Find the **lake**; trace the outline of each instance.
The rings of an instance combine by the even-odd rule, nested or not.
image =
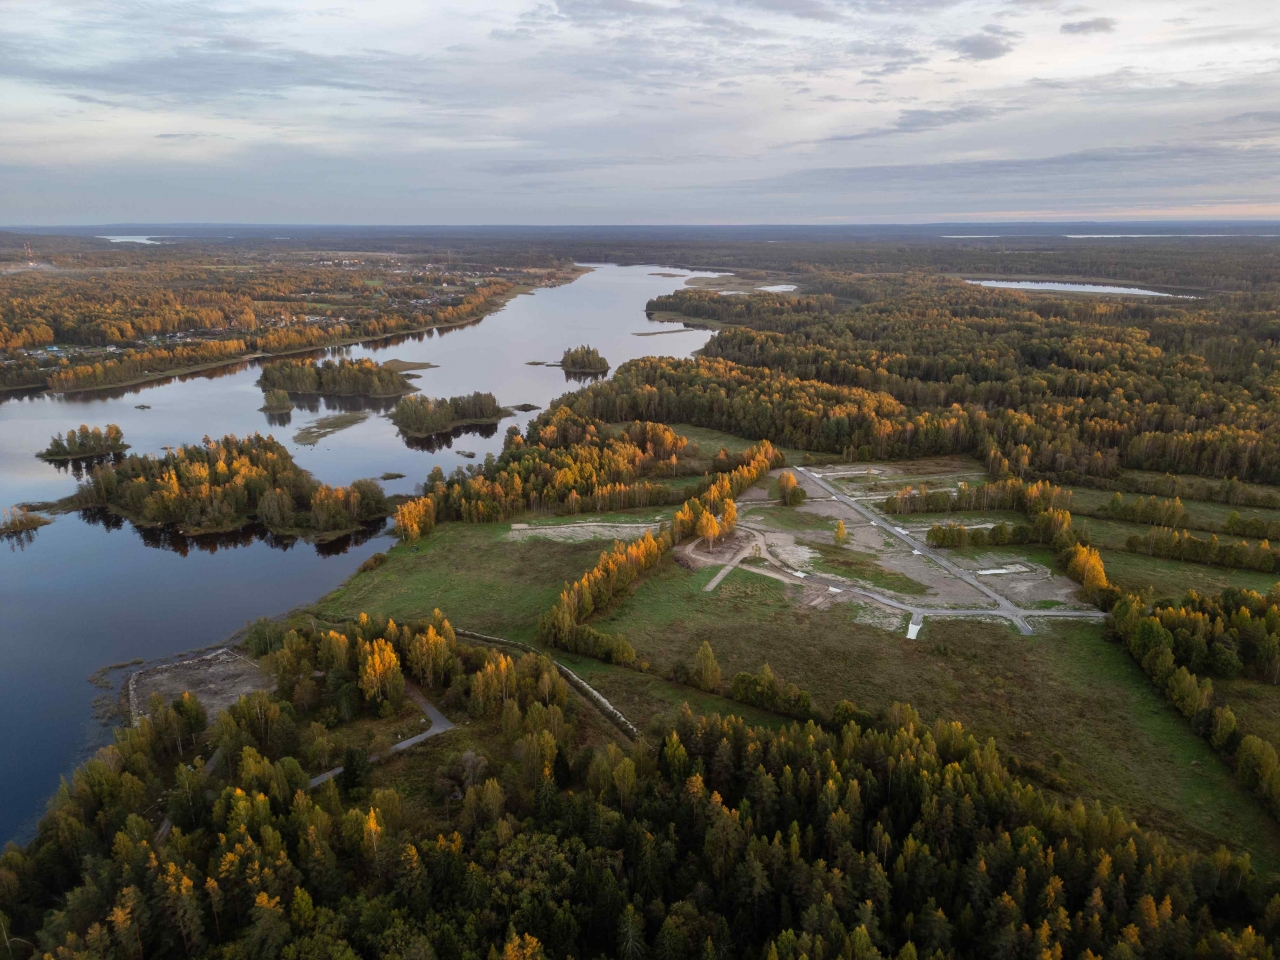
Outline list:
[[[1138,288],[1082,283],[1038,281],[969,280],[965,283],[991,288],[1026,290],[1128,295],[1167,297],[1186,299],[1194,298]]]
[[[93,713],[93,699],[108,694],[87,681],[98,668],[138,659],[147,661],[219,643],[249,620],[309,603],[340,584],[366,557],[391,545],[381,530],[320,548],[302,541],[284,542],[247,532],[232,536],[185,538],[166,531],[142,531],[109,517],[69,514],[36,531],[28,543],[0,543],[0,731],[0,838],[27,838],[58,781],[111,735]],[[71,396],[0,394],[0,505],[56,500],[75,491],[75,474],[35,458],[53,434],[80,425],[119,424],[133,452],[146,453],[225,434],[272,433],[321,481],[335,485],[396,471],[406,477],[383,484],[389,493],[411,493],[437,464],[447,472],[500,451],[507,425],[526,423],[537,411],[512,417],[493,428],[411,448],[385,416],[386,402],[361,403],[347,398],[300,398],[292,414],[269,416],[261,411],[262,391],[255,385],[261,362],[253,361],[145,385]],[[470,325],[316,354],[437,364],[415,372],[421,393],[435,397],[491,390],[503,404],[546,404],[579,384],[555,367],[529,365],[529,361],[557,361],[566,348],[590,343],[614,365],[646,355],[688,356],[705,344],[711,332],[647,320],[646,301],[681,286],[682,279],[655,276],[656,267],[600,265],[570,284],[516,297],[500,310]],[[368,419],[307,447],[292,440],[296,431],[326,416],[363,406]]]

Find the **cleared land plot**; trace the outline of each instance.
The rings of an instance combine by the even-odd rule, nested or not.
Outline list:
[[[391,616],[398,620],[427,617],[434,608],[440,608],[456,626],[507,638],[532,642],[538,616],[550,607],[567,581],[577,579],[597,562],[603,546],[599,540],[563,542],[539,538],[516,542],[509,540],[510,524],[444,523],[418,544],[418,550],[402,545],[389,550],[387,562],[371,572],[359,573],[314,605],[316,614],[328,620],[352,619],[364,612]]]
[[[733,453],[739,453],[756,444],[760,440],[749,440],[713,429],[678,423],[669,425],[676,433],[685,436],[691,444],[696,443],[699,447],[700,458],[688,458],[689,465],[705,469],[722,447]],[[829,463],[838,462],[843,458],[833,454],[819,453],[778,446],[786,457],[787,465],[792,466],[807,462],[816,463]]]
[[[1101,549],[1101,553],[1109,580],[1124,590],[1139,593],[1150,589],[1156,598],[1181,598],[1188,590],[1193,589],[1202,594],[1216,594],[1229,587],[1248,588],[1265,594],[1279,579],[1275,574],[1265,574],[1253,571],[1237,570],[1156,558],[1120,550]]]
[[[1182,499],[1182,504],[1194,529],[1222,531],[1232,511],[1237,511],[1242,520],[1259,519],[1268,522],[1280,522],[1280,510],[1262,508],[1238,507],[1219,503],[1186,499]],[[1113,498],[1112,492],[1078,488],[1073,491],[1073,513],[1082,510],[1095,511],[1103,509]],[[1134,501],[1138,495],[1123,494],[1126,504]],[[1156,497],[1160,500],[1172,498]]]
[[[129,682],[130,708],[135,717],[146,711],[149,698],[156,692],[169,704],[189,690],[198,697],[211,718],[237,701],[241,696],[257,690],[274,688],[274,678],[248,659],[225,648],[201,656],[175,663],[163,664],[142,670],[132,675]]]
[[[940,716],[959,720],[980,737],[991,737],[1045,785],[1119,805],[1143,822],[1209,850],[1221,843],[1249,851],[1260,867],[1280,866],[1280,829],[1245,792],[1222,763],[1148,683],[1124,650],[1103,640],[1099,626],[1042,622],[1035,637],[1020,637],[1001,625],[971,620],[928,620],[920,642],[858,622],[852,603],[837,603],[824,609],[804,607],[790,598],[796,589],[740,569],[729,575],[714,594],[702,591],[716,569],[692,572],[665,561],[628,600],[594,624],[601,630],[622,634],[662,673],[680,660],[690,665],[703,639],[713,646],[727,683],[739,670],[756,670],[767,661],[779,675],[810,691],[819,707],[827,708],[846,697],[873,711],[900,700],[912,703],[928,721]]]

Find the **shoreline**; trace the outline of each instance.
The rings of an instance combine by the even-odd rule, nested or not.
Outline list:
[[[519,284],[508,291],[493,298],[484,310],[476,316],[445,323],[433,324],[365,337],[348,338],[330,343],[312,345],[275,352],[256,352],[216,361],[151,373],[127,380],[106,384],[57,391],[47,386],[34,385],[2,388],[6,390],[30,390],[34,393],[46,393],[52,396],[72,396],[143,385],[173,377],[179,377],[257,360],[281,358],[309,352],[333,349],[377,342],[399,336],[407,336],[439,329],[450,329],[478,322],[507,304],[515,296],[531,293],[541,287]]]
[[[501,415],[495,418],[477,418],[453,421],[440,429],[423,432],[409,431],[397,425],[397,429],[403,436],[421,439],[444,435],[459,427],[471,426],[490,425],[496,426],[504,420],[514,416],[516,411],[510,408],[502,407],[500,413]]]

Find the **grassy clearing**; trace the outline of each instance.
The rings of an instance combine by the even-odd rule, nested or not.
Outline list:
[[[537,617],[551,606],[566,581],[576,579],[597,562],[602,548],[600,540],[570,543],[540,539],[509,541],[509,524],[444,523],[418,545],[418,550],[402,545],[389,550],[387,562],[372,571],[357,574],[315,604],[312,612],[327,620],[351,619],[363,612],[392,616],[398,620],[427,617],[435,607],[441,608],[456,626],[513,639],[532,641]]]
[[[819,707],[828,708],[844,697],[874,710],[900,700],[912,703],[928,721],[938,717],[958,719],[980,737],[994,737],[1001,749],[1018,758],[1048,785],[1119,805],[1143,822],[1209,850],[1221,843],[1250,850],[1257,865],[1280,868],[1280,829],[1238,785],[1222,763],[1148,683],[1124,651],[1104,641],[1098,625],[1050,624],[1026,639],[1002,625],[969,620],[927,621],[920,642],[856,621],[849,603],[820,610],[796,605],[784,584],[741,570],[733,571],[713,594],[702,590],[717,570],[689,571],[665,561],[633,596],[596,624],[601,629],[626,636],[659,673],[681,660],[690,664],[703,639],[712,644],[726,682],[739,670],[756,670],[767,660],[778,674],[810,691]]]
[[[1122,589],[1137,593],[1150,589],[1156,598],[1180,599],[1190,588],[1202,594],[1215,594],[1230,586],[1256,590],[1265,594],[1279,579],[1273,574],[1223,568],[1156,558],[1120,550],[1101,549],[1101,553],[1109,580]]]
[[[1015,511],[992,510],[988,511],[919,513],[890,515],[890,519],[895,525],[938,524],[957,523],[972,526],[982,524],[989,524],[993,525],[1002,521],[1011,526],[1028,523],[1026,515]]]
[[[742,517],[760,521],[777,530],[792,531],[835,530],[835,519],[796,508],[777,506],[764,507],[752,507],[749,511],[741,514]]]
[[[641,673],[581,656],[557,652],[556,657],[599,691],[639,728],[655,740],[670,731],[684,703],[688,703],[695,715],[732,714],[742,716],[751,723],[775,727],[792,721],[767,712],[688,686],[669,681],[654,673]]]
[[[819,556],[811,561],[811,566],[816,570],[847,578],[859,580],[902,594],[915,595],[926,595],[929,591],[925,585],[904,574],[881,566],[877,561],[877,555],[803,539],[804,546],[816,551]]]
[[[700,458],[689,460],[693,463],[705,460],[708,464],[722,447],[733,453],[740,453],[759,442],[708,428],[697,427],[690,424],[670,424],[671,429],[684,436],[692,443],[697,443],[700,449]],[[840,463],[844,460],[839,455],[807,451],[786,447],[777,447],[784,453],[788,465]]]
[[[1274,744],[1280,744],[1280,686],[1249,679],[1238,679],[1230,680],[1214,678],[1214,702],[1221,705],[1229,705],[1236,716],[1239,729],[1246,734],[1253,734],[1263,738]]]
[[[1212,502],[1183,499],[1182,503],[1187,512],[1189,521],[1195,529],[1222,531],[1231,512],[1238,511],[1243,520],[1258,518],[1268,522],[1280,521],[1280,510],[1261,508],[1239,507]],[[1087,489],[1074,489],[1072,498],[1073,506],[1077,510],[1097,511],[1103,509],[1113,496],[1112,492]],[[1125,502],[1131,502],[1138,495],[1124,494]]]
[[[675,507],[647,507],[614,512],[555,516],[541,516],[516,522],[523,522],[531,526],[558,526],[589,523],[616,523],[637,524],[662,520],[670,520]]]

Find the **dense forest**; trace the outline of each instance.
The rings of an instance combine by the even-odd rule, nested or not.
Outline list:
[[[271,390],[344,396],[394,396],[410,392],[415,389],[403,374],[368,359],[352,360],[341,358],[337,361],[285,360],[265,364],[257,384],[266,392]]]
[[[612,379],[564,399],[585,415],[611,419],[638,417],[695,423],[806,449],[840,453],[852,460],[972,452],[992,464],[993,473],[1053,475],[1075,483],[1107,484],[1125,467],[1266,483],[1280,481],[1280,410],[1274,397],[1280,326],[1275,296],[1250,294],[1171,304],[1075,300],[980,288],[936,277],[851,278],[846,295],[862,291],[869,301],[831,313],[818,297],[808,312],[804,297],[782,310],[773,294],[757,309],[737,298],[683,291],[651,302],[649,309],[715,315],[735,325],[715,335],[697,360],[640,360],[623,365]]]
[[[274,532],[331,533],[356,529],[361,523],[385,517],[388,511],[385,495],[376,480],[357,480],[348,487],[332,487],[318,482],[295,464],[286,447],[272,438],[255,435],[246,438],[227,436],[218,441],[206,437],[201,445],[185,445],[162,456],[130,454],[116,462],[97,465],[72,498],[77,507],[107,507],[118,511],[136,522],[175,525],[185,533],[234,529],[253,518]]]
[[[212,720],[189,694],[170,704],[154,696],[145,717],[79,769],[52,802],[31,845],[0,854],[0,916],[7,936],[21,936],[55,959],[200,956],[244,958],[467,957],[771,958],[1267,958],[1280,917],[1280,896],[1242,859],[1182,852],[1113,811],[1081,803],[1063,806],[1010,775],[991,742],[983,746],[954,722],[926,726],[908,705],[870,716],[846,701],[830,726],[752,727],[734,717],[683,715],[659,742],[575,744],[572,730],[581,709],[547,660],[460,643],[439,611],[432,620],[409,624],[367,618],[326,630],[265,626],[253,638],[280,680],[281,695],[252,694]],[[332,762],[330,726],[365,710],[393,714],[408,674],[478,722],[498,725],[487,756],[469,754],[430,791],[430,811],[391,788],[370,787],[368,759],[350,749],[341,758],[351,770],[309,791],[307,768]],[[166,808],[173,829],[157,833],[149,817]]]

